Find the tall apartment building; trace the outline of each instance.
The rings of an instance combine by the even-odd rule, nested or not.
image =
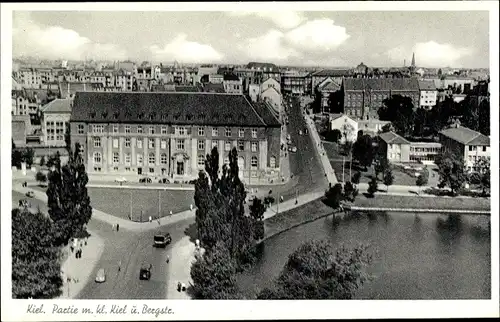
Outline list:
[[[77,141],[82,147],[82,151],[89,173],[132,175],[147,175],[183,181],[197,177],[200,170],[204,169],[205,156],[215,147],[219,148],[219,165],[228,164],[228,154],[233,147],[237,147],[240,176],[245,180],[252,178],[279,178],[280,160],[280,141],[281,125],[268,109],[261,105],[253,105],[243,95],[207,93],[189,93],[101,92],[78,92],[74,100],[71,117],[71,135],[72,147]]]

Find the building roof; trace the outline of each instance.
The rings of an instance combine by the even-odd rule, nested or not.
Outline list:
[[[460,126],[456,127],[453,127],[443,130],[439,133],[449,138],[459,142],[465,145],[481,145],[490,146],[490,138],[480,133],[466,127]]]
[[[279,91],[275,88],[272,86],[270,86],[267,88],[263,91],[262,90],[261,96],[264,92],[265,93],[269,91],[272,90],[281,95]]]
[[[437,89],[434,82],[432,81],[420,80],[418,81],[420,90],[437,90]]]
[[[387,79],[383,78],[379,79],[373,78],[344,78],[344,89],[347,91],[378,90],[393,91],[404,91],[408,90],[415,91],[419,91],[419,84],[417,79],[413,78],[399,78]]]
[[[324,69],[311,73],[312,78],[313,77],[329,77],[327,76],[333,77],[337,77],[348,76],[352,74],[350,70],[348,69]]]
[[[175,91],[178,92],[201,92],[201,88],[197,86],[187,85],[176,85],[175,87]]]
[[[260,114],[256,111],[253,105],[243,95],[206,93],[162,93],[140,92],[78,92],[75,97],[70,121],[130,123],[152,123],[198,125],[235,126],[250,126],[263,127],[267,125]],[[267,119],[266,115],[262,112],[263,116]]]
[[[41,108],[42,113],[71,113],[71,99],[55,99]]]
[[[331,82],[326,83],[318,89],[321,91],[335,91],[340,90],[340,85],[339,85],[335,82],[331,81]]]
[[[410,144],[410,142],[399,135],[391,131],[392,132],[389,132],[381,133],[379,136],[382,140],[389,144]]]
[[[225,73],[223,77],[223,80],[226,81],[240,81],[240,78],[236,75],[233,73]]]
[[[281,127],[281,124],[278,119],[272,111],[270,106],[265,102],[260,102],[256,103],[252,103],[254,107],[254,108],[268,126],[273,127]]]
[[[203,92],[216,93],[225,93],[224,85],[222,84],[205,83],[202,89]]]
[[[336,120],[344,116],[348,117],[347,115],[340,113],[332,113],[330,114],[329,115],[329,120],[332,121]]]
[[[269,63],[253,62],[249,62],[247,66],[245,67],[250,69],[252,69],[251,68],[264,70],[265,67],[266,71],[279,72],[279,68],[275,64]]]

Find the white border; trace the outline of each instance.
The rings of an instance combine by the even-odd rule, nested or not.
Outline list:
[[[498,198],[492,198],[492,258],[492,300],[426,301],[324,301],[311,300],[298,303],[294,301],[220,301],[111,301],[73,300],[36,301],[37,304],[44,303],[45,309],[48,313],[53,303],[81,308],[85,306],[95,307],[98,303],[138,305],[139,309],[144,303],[159,307],[169,305],[174,311],[176,315],[162,315],[157,318],[151,315],[105,315],[98,317],[78,315],[24,315],[28,304],[34,301],[11,299],[11,255],[10,248],[11,240],[10,217],[11,201],[10,140],[11,124],[10,110],[12,55],[12,10],[20,10],[71,11],[75,10],[96,11],[190,11],[194,8],[198,11],[264,10],[268,11],[277,10],[318,11],[456,11],[490,11],[490,56],[492,124],[491,130],[492,170],[492,178],[499,178],[498,140],[499,74],[498,53],[499,21],[498,12],[499,6],[497,1],[474,1],[440,2],[436,1],[416,2],[391,2],[353,2],[227,3],[82,3],[77,4],[61,3],[56,5],[36,3],[1,4],[1,107],[1,146],[3,158],[1,164],[2,192],[1,196],[2,218],[1,232],[2,250],[2,275],[1,304],[2,320],[40,321],[45,320],[127,320],[173,319],[177,320],[192,319],[222,320],[227,319],[262,319],[277,318],[300,319],[335,318],[462,317],[498,317],[500,304],[499,295],[499,237]],[[498,196],[499,192],[498,180],[492,180],[492,196]]]

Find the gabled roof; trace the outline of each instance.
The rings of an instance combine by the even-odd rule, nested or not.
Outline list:
[[[391,132],[380,133],[379,137],[388,144],[410,144],[410,142],[399,135],[391,131]]]
[[[437,89],[434,82],[433,81],[429,81],[421,80],[419,82],[419,86],[420,90],[437,90]]]
[[[200,93],[162,93],[140,92],[78,92],[74,100],[71,117],[71,121],[93,122],[136,123],[150,123],[198,125],[233,126],[248,126],[263,127],[268,126],[245,96],[232,94]]]
[[[335,91],[340,90],[341,86],[335,82],[333,81],[329,82],[324,84],[320,87],[319,88],[320,91]]]
[[[257,113],[261,116],[263,120],[268,126],[273,127],[281,127],[281,124],[274,114],[273,114],[271,109],[267,102],[257,102],[256,103],[252,103]]]
[[[222,84],[205,83],[202,89],[203,92],[216,93],[225,93],[224,85]]]
[[[352,74],[350,70],[348,69],[324,69],[311,73],[312,78],[313,77],[339,77],[348,76]]]
[[[277,89],[271,86],[267,88],[263,91],[262,91],[261,95],[271,90],[271,89],[277,93],[280,94]]]
[[[55,99],[41,108],[42,113],[71,113],[71,99]]]
[[[453,127],[443,130],[439,133],[449,138],[459,142],[465,145],[473,145],[490,146],[490,138],[480,133],[466,127],[460,126],[456,127]]]

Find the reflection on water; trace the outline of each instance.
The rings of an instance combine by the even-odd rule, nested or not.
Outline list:
[[[489,216],[446,215],[438,216],[434,214],[382,213],[365,214],[352,212],[348,215],[330,217],[307,224],[278,235],[266,241],[257,264],[239,278],[241,287],[248,295],[253,294],[270,282],[279,274],[290,253],[307,240],[328,239],[335,245],[343,243],[352,246],[360,242],[371,244],[374,260],[369,272],[374,275],[375,279],[363,287],[357,295],[357,299],[485,299],[491,297],[490,282],[490,231]]]

